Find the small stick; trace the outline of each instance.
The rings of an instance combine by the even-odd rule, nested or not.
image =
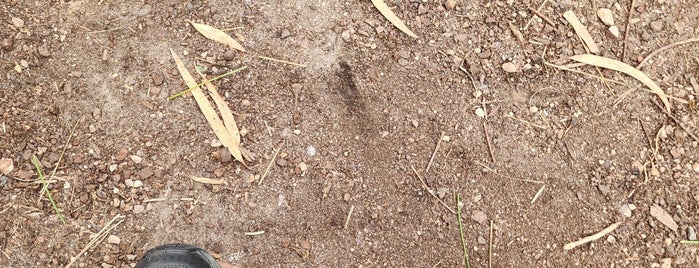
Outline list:
[[[441,141],[443,136],[441,133],[440,136],[436,144],[435,148],[431,157],[425,170],[424,174],[426,174],[428,173],[431,166],[441,143]]]
[[[352,205],[348,213],[346,220],[344,224],[344,229],[347,229],[350,219],[350,218],[352,214],[354,209],[354,205]]]
[[[11,260],[11,258],[6,254],[8,253],[6,253],[1,249],[0,248],[0,253],[1,251],[3,255],[9,260]]]
[[[639,69],[645,65],[650,58],[654,56],[658,53],[666,49],[685,44],[695,42],[699,42],[699,38],[691,38],[693,39],[689,39],[681,41],[666,45],[654,51],[645,57],[635,68]]]
[[[248,232],[243,233],[248,236],[252,236],[261,235],[265,233],[265,231],[263,230],[260,231]]]
[[[529,11],[530,11],[535,14],[535,15],[540,17],[542,19],[547,23],[552,26],[555,27],[555,26],[554,22],[538,10],[530,7],[528,7]]]
[[[699,142],[699,138],[696,136],[690,131],[676,118],[665,109],[662,108],[659,103],[655,100],[651,101],[658,107],[669,117],[679,126],[692,137],[695,141]]]
[[[525,182],[532,183],[542,184],[544,183],[543,181],[539,181],[523,179],[514,178],[509,176],[500,174],[500,173],[486,165],[477,161],[473,161],[477,164],[481,166],[499,176],[512,180]]]
[[[94,247],[98,243],[102,241],[107,235],[110,231],[117,227],[123,220],[124,216],[118,214],[109,221],[85,247],[76,256],[71,258],[71,261],[64,268],[69,268],[84,254],[90,249]],[[121,220],[113,225],[111,224],[117,220]]]
[[[495,159],[489,135],[487,129],[486,122],[484,119],[482,122],[486,140],[487,146],[489,151],[490,157],[493,163],[497,162],[495,160]]]
[[[597,233],[583,238],[577,241],[569,243],[564,245],[564,250],[570,250],[576,247],[596,240],[602,237],[616,229],[622,222],[617,222]]]
[[[544,189],[546,185],[542,185],[542,187],[540,188],[532,199],[530,203],[531,204],[533,204],[539,197],[543,192]]]
[[[631,20],[633,12],[634,4],[635,4],[635,0],[632,0],[630,5],[629,12],[627,19],[627,23],[624,36],[624,43],[622,53],[621,61],[624,62],[627,49],[627,45],[628,33],[630,28]]]
[[[527,23],[523,29],[523,30],[527,30],[529,26],[534,19],[533,15],[532,17]],[[547,2],[549,0],[544,0],[541,5],[537,8],[537,11],[544,7],[544,6]]]
[[[463,249],[464,256],[464,260],[467,266],[467,268],[470,268],[470,263],[468,254],[467,249],[467,245],[465,240],[462,221],[461,212],[461,204],[460,195],[457,194],[456,200],[457,210],[457,215],[458,223],[460,234],[461,241]]]
[[[643,132],[649,144],[650,148],[653,148],[653,144],[652,141],[642,120],[639,118],[638,120],[641,126]]]
[[[535,124],[525,120],[512,115],[505,115],[508,117],[516,120],[526,124],[530,126],[542,129],[547,129],[547,127],[541,125]]]
[[[282,147],[280,145],[280,147],[276,149],[275,153],[273,156],[266,169],[262,176],[258,182],[258,185],[261,185],[271,167],[274,163],[279,152]]]
[[[411,167],[414,172],[420,181],[424,189],[432,196],[436,199],[446,208],[453,214],[456,214],[456,212],[439,198],[430,190],[429,189],[421,175],[418,172],[414,167],[414,166],[411,165]]]
[[[434,268],[435,268],[440,265],[442,260],[439,260],[436,264],[431,267]]]
[[[492,268],[492,257],[493,239],[493,221],[491,220],[490,225],[489,244],[489,248],[488,267],[491,268]]]
[[[271,61],[278,62],[282,63],[296,66],[301,67],[306,67],[306,65],[301,64],[288,61],[276,59],[274,58],[262,56],[259,56],[259,58],[260,58]]]

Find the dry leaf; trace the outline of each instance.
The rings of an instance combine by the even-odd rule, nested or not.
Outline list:
[[[218,92],[216,87],[212,83],[207,80],[206,76],[197,70],[197,72],[202,78],[206,80],[205,86],[206,85],[212,98],[216,104],[219,111],[223,120],[224,125],[228,131],[233,137],[235,144],[239,149],[240,145],[240,134],[239,130],[235,121],[231,110],[222,97]]]
[[[677,224],[669,213],[668,213],[662,208],[656,205],[653,205],[650,209],[650,214],[663,224],[672,230],[676,232],[678,228],[678,224]]]
[[[12,159],[8,158],[4,158],[0,159],[0,174],[4,175],[8,175],[10,173],[14,170],[13,161]]]
[[[194,180],[194,181],[206,184],[212,184],[217,185],[226,184],[226,182],[222,179],[212,179],[203,177],[191,176],[190,174],[190,179]]]
[[[582,23],[578,19],[576,15],[575,15],[573,11],[569,10],[563,14],[564,18],[569,22],[577,34],[583,41],[587,46],[590,52],[595,54],[599,52],[599,50],[595,43],[593,38]]]
[[[397,17],[391,9],[387,6],[383,0],[372,0],[373,5],[374,5],[387,20],[397,28],[408,35],[412,37],[417,37],[403,22],[400,18]]]
[[[234,39],[230,36],[224,32],[218,29],[208,25],[195,23],[190,21],[190,22],[195,28],[199,32],[207,38],[220,43],[228,45],[230,48],[238,50],[245,53],[245,49]]]
[[[631,76],[647,86],[654,93],[658,95],[669,112],[671,111],[670,104],[667,96],[659,86],[641,71],[625,63],[615,60],[590,54],[574,55],[570,58],[576,61],[596,66],[621,72]]]
[[[197,83],[186,68],[177,54],[171,49],[171,53],[176,63],[178,69],[182,77],[185,81],[188,87],[193,88],[191,92],[197,102],[199,107],[219,140],[239,162],[245,164],[238,146],[236,144],[233,136],[226,128],[200,87],[197,87]]]

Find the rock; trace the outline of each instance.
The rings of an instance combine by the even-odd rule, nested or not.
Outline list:
[[[438,187],[440,188],[437,188],[436,192],[437,196],[441,199],[444,198],[444,197],[448,191],[448,188],[442,187]]]
[[[672,266],[672,259],[670,258],[664,258],[662,259],[661,260],[661,268],[671,268]]]
[[[38,47],[38,52],[40,56],[45,57],[50,57],[51,55],[47,44],[45,42]]]
[[[616,238],[612,235],[609,235],[606,240],[608,241],[606,242],[612,243],[612,244],[616,242]]]
[[[144,160],[139,156],[135,155],[131,155],[133,156],[130,156],[130,158],[134,163],[139,164]]]
[[[479,224],[483,224],[485,223],[487,219],[487,215],[483,212],[479,210],[475,210],[472,214],[471,219],[479,223]]]
[[[161,73],[157,72],[153,74],[151,78],[154,85],[158,86],[163,84],[164,80],[164,76]],[[157,95],[157,93],[152,92],[150,93],[155,93],[153,94]]]
[[[97,120],[98,119],[101,117],[101,109],[97,108],[94,108],[92,112],[92,114],[93,118]]]
[[[145,206],[141,205],[135,205],[133,209],[133,211],[136,215],[137,214],[141,213],[145,211]]]
[[[650,23],[650,25],[651,29],[655,32],[658,32],[662,30],[664,26],[664,22],[661,20],[657,20]]]
[[[135,188],[139,188],[143,187],[144,184],[143,183],[141,180],[135,180],[133,183],[133,187]]]
[[[621,214],[626,217],[631,217],[632,213],[632,211],[628,204],[624,204],[618,209]]]
[[[485,114],[486,116],[484,109],[480,107],[478,107],[475,111],[475,113],[478,117],[483,118],[485,118]]]
[[[487,238],[486,240],[483,236],[479,236],[477,239],[477,241],[479,244],[483,244],[483,245],[488,243]]]
[[[697,162],[692,165],[692,170],[696,172],[699,172],[699,162]]]
[[[14,17],[11,18],[11,23],[17,28],[22,28],[24,25],[24,21],[22,19]]]
[[[502,68],[505,72],[512,73],[517,72],[519,71],[519,67],[513,63],[511,62],[506,62],[502,64]]]
[[[154,172],[151,167],[148,167],[141,169],[137,174],[141,179],[145,179],[150,177],[154,175]],[[139,187],[134,186],[137,188]]]
[[[124,182],[125,186],[133,188],[134,187],[134,183],[133,180],[129,179],[126,179]]]
[[[120,238],[117,236],[113,235],[109,235],[107,239],[107,242],[110,244],[120,244]]]
[[[284,39],[293,35],[291,31],[289,29],[285,28],[281,30],[280,37],[282,39]]]
[[[615,24],[613,14],[611,10],[607,8],[601,8],[597,10],[597,15],[604,24],[608,26],[611,26]]]
[[[14,170],[13,160],[9,158],[3,158],[1,159],[0,160],[0,174],[4,175],[8,175],[10,173]]]
[[[608,195],[610,192],[610,187],[607,185],[598,185],[598,187],[597,187],[600,192],[604,195]]]
[[[309,145],[306,150],[307,156],[312,157],[314,157],[317,153],[316,149],[313,145]]]
[[[305,172],[308,168],[307,164],[306,164],[303,162],[302,162],[298,164],[299,169],[301,172]]]
[[[235,58],[236,52],[234,50],[230,49],[224,52],[223,57],[224,60],[229,61],[233,60]]]
[[[697,239],[697,237],[695,229],[694,230],[693,226],[688,226],[686,230],[687,235],[687,239],[691,241],[696,241]]]
[[[224,147],[222,148],[220,148],[217,153],[218,153],[218,158],[220,162],[224,163],[228,163],[232,161],[232,156],[228,149]]]
[[[608,31],[616,38],[620,38],[620,32],[619,28],[615,25],[613,25],[609,27]]]
[[[456,1],[454,0],[448,0],[446,1],[445,1],[444,5],[447,10],[452,10],[454,9],[456,5]]]
[[[128,154],[128,150],[125,148],[121,148],[117,153],[115,156],[115,159],[119,161],[123,161],[127,156]]]

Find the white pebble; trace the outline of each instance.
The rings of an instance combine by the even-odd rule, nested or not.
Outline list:
[[[142,162],[142,158],[136,155],[132,155],[131,157],[130,155],[130,159],[135,163],[138,164]]]
[[[485,114],[486,116],[484,109],[483,109],[480,107],[479,107],[475,110],[475,114],[481,118],[485,118]]]
[[[537,106],[531,106],[529,109],[531,113],[537,113],[539,110]]]
[[[310,145],[307,148],[307,154],[310,158],[311,157],[315,156],[317,152],[316,153],[316,148],[314,146]]]
[[[299,162],[299,169],[303,172],[307,170],[308,168],[308,167],[305,163],[301,162],[300,164]]]
[[[135,180],[133,183],[133,187],[135,188],[139,188],[143,186],[144,185],[142,181],[140,180]]]
[[[107,237],[107,242],[110,244],[119,244],[120,242],[120,238],[117,236],[113,235],[109,235],[108,239]]]

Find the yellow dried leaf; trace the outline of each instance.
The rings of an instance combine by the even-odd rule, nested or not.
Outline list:
[[[227,183],[222,179],[209,179],[211,178],[192,176],[190,174],[190,179],[192,179],[194,181],[206,184],[221,185]]]
[[[212,40],[229,46],[230,48],[238,50],[245,53],[245,49],[234,39],[230,36],[224,32],[218,29],[208,25],[190,22],[194,27],[200,33],[207,38]]]
[[[201,88],[197,86],[197,82],[191,75],[178,55],[171,49],[171,53],[176,63],[178,69],[182,77],[185,81],[188,87],[193,88],[191,92],[210,126],[219,140],[229,151],[235,159],[244,164],[245,164],[238,145],[236,145],[233,135],[226,129],[223,123],[207,98],[204,94]]]
[[[219,111],[223,120],[224,125],[227,130],[233,137],[235,144],[239,149],[240,145],[240,133],[234,118],[231,110],[223,98],[218,92],[216,87],[212,83],[207,80],[206,76],[197,70],[197,73],[205,80],[207,88],[212,98],[216,104]]]
[[[372,0],[373,5],[374,5],[387,20],[397,28],[408,35],[412,37],[417,37],[403,22],[400,18],[397,17],[391,9],[387,6],[383,0]]]
[[[654,93],[659,97],[665,106],[668,112],[672,110],[667,96],[661,88],[652,80],[641,71],[625,63],[615,60],[591,54],[574,55],[570,58],[579,62],[603,68],[610,69],[624,73],[633,77],[648,87]]]

